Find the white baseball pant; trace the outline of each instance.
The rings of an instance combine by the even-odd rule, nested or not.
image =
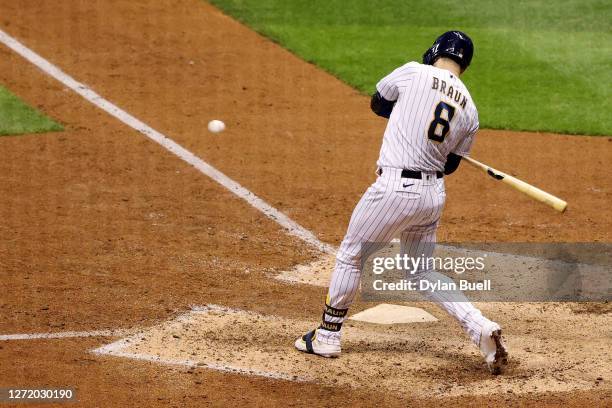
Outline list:
[[[383,168],[382,173],[364,194],[353,212],[348,229],[337,254],[335,267],[331,279],[327,301],[329,306],[338,309],[348,309],[356,296],[361,276],[361,256],[367,258],[376,248],[374,244],[387,243],[399,234],[401,243],[400,249],[402,253],[412,257],[431,257],[436,241],[436,232],[445,202],[445,186],[443,178],[437,178],[435,172],[422,172],[422,179],[401,178],[401,169]],[[459,322],[475,344],[479,344],[482,327],[490,321],[461,293],[453,292],[452,301],[448,299],[449,295],[442,292],[427,292],[428,299],[438,304]],[[318,329],[317,339],[324,342],[339,344],[341,332]],[[425,270],[418,274],[418,279],[428,279],[433,281],[452,282],[447,276],[432,270]],[[342,323],[346,317],[334,317],[324,314],[325,321],[332,323]]]

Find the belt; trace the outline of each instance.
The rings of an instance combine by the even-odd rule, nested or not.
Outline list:
[[[421,171],[409,170],[404,169],[401,173],[401,177],[404,178],[418,179],[422,179],[422,173]],[[444,172],[436,171],[436,174],[437,178],[443,178],[444,174],[442,173]],[[383,170],[384,169],[380,168],[378,170],[378,174],[382,176]]]

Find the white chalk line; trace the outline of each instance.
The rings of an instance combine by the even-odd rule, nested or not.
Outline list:
[[[192,360],[169,359],[145,353],[133,353],[114,350],[109,350],[100,348],[92,351],[92,353],[102,355],[107,355],[111,356],[151,362],[165,365],[182,366],[195,369],[200,368],[245,375],[263,377],[273,379],[300,382],[312,381],[307,378],[292,376],[278,372],[246,369],[238,367],[234,367],[229,365],[217,364]]]
[[[270,205],[262,199],[211,165],[195,155],[165,135],[136,118],[101,96],[86,85],[77,81],[59,68],[0,29],[0,42],[27,60],[48,75],[54,78],[78,94],[91,103],[158,144],[218,183],[237,196],[242,199],[287,230],[289,234],[297,237],[310,244],[319,250],[326,253],[335,253],[336,249],[332,246],[321,241],[310,231],[303,227],[283,213]]]
[[[26,340],[47,339],[79,338],[88,337],[111,337],[122,336],[133,332],[129,330],[94,330],[92,331],[70,331],[50,333],[40,333],[18,334],[14,334],[0,335],[0,341]]]
[[[0,335],[0,341],[10,341],[26,340],[49,339],[79,338],[92,337],[117,337],[129,335],[140,330],[136,329],[108,329],[104,330],[76,331],[52,332],[30,333],[7,334]],[[255,314],[255,312],[244,311],[240,309],[234,309],[212,304],[204,306],[192,306],[191,312],[200,313],[204,313],[210,311],[215,311],[229,313],[235,313],[239,312]],[[188,320],[190,312],[178,316],[174,320],[179,322]]]
[[[208,304],[204,306],[199,306],[197,305],[191,306],[191,313],[204,313],[215,312],[230,313],[247,315],[259,317],[268,317],[271,315],[264,315],[257,312],[252,311],[213,304]],[[183,316],[188,316],[190,313],[187,313]]]
[[[273,379],[300,382],[305,382],[312,380],[305,377],[300,377],[272,371],[266,371],[254,369],[249,369],[222,364],[185,359],[171,359],[145,353],[137,353],[122,351],[127,347],[136,342],[141,338],[143,332],[139,331],[140,332],[92,350],[90,351],[95,354],[126,358],[157,363],[165,365],[178,366],[184,366],[190,368],[201,368],[244,375],[263,377]],[[178,322],[188,323],[190,318],[190,313],[202,314],[212,312],[218,312],[247,315],[250,316],[264,316],[259,313],[212,304],[208,304],[204,306],[192,306],[191,311],[180,315],[171,321]],[[169,322],[165,321],[153,327],[161,327]]]

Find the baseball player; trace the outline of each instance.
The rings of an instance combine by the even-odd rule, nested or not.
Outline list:
[[[462,156],[468,155],[479,126],[477,110],[467,89],[459,77],[470,64],[473,54],[473,43],[466,34],[458,31],[450,31],[441,35],[424,54],[422,63],[410,62],[398,68],[379,81],[371,101],[371,109],[378,115],[389,119],[385,131],[378,161],[377,179],[364,194],[353,212],[348,229],[338,252],[320,326],[296,340],[295,347],[301,351],[327,357],[338,357],[341,351],[341,328],[356,294],[361,276],[361,261],[374,251],[374,243],[386,243],[399,235],[401,253],[413,257],[431,257],[436,239],[436,232],[445,201],[444,175],[449,175],[457,169]],[[498,375],[507,363],[507,353],[498,324],[486,318],[461,292],[459,297],[440,292],[434,292],[427,295],[458,321],[472,340],[480,349],[491,372]],[[449,278],[433,270],[424,269],[417,271],[419,278],[452,282]]]

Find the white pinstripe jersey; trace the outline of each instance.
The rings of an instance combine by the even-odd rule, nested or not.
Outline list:
[[[395,70],[380,81],[376,87],[381,96],[390,101],[396,101],[385,131],[379,158],[377,163],[378,167],[389,167],[412,170],[429,171],[443,171],[447,155],[451,152],[460,155],[468,155],[479,125],[477,110],[467,89],[459,78],[447,70],[413,62],[409,62]]]

